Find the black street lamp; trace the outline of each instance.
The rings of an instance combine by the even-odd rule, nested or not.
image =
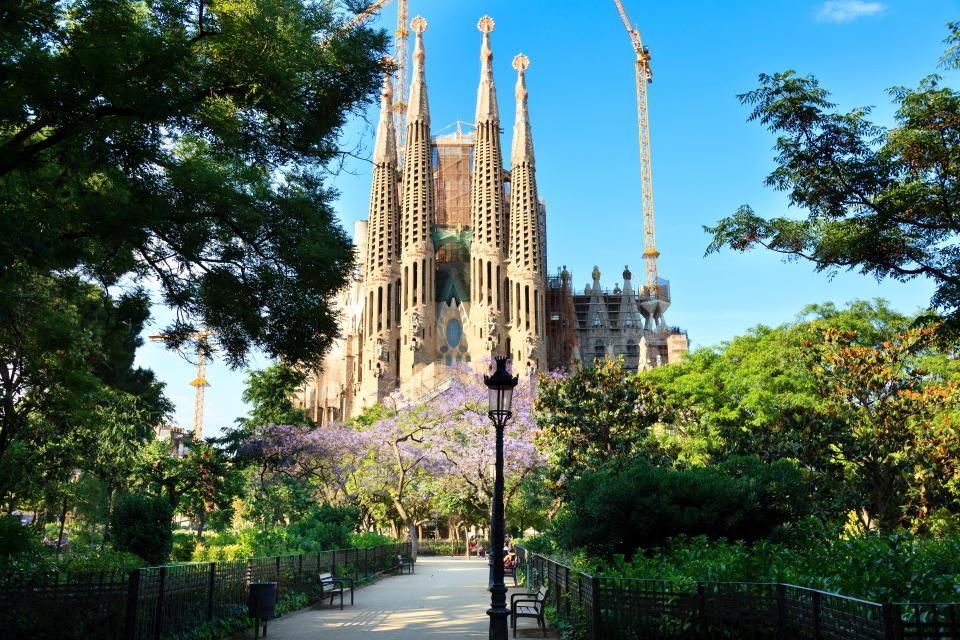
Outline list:
[[[510,375],[506,368],[507,356],[495,357],[496,369],[492,376],[484,376],[484,382],[489,391],[488,415],[495,425],[496,435],[495,480],[491,514],[490,552],[492,564],[491,607],[487,612],[490,617],[489,640],[508,640],[508,619],[510,612],[506,605],[506,595],[507,591],[504,581],[503,553],[505,521],[504,514],[504,458],[503,454],[504,426],[512,416],[511,406],[513,390],[518,382],[518,377]]]

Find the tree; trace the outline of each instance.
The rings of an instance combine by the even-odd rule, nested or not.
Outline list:
[[[748,205],[706,230],[714,236],[706,252],[711,253],[726,247],[742,252],[758,245],[788,256],[812,261],[819,272],[853,268],[865,274],[905,281],[922,276],[932,279],[938,287],[930,304],[945,311],[949,330],[960,330],[960,256],[954,248],[960,232],[956,214],[960,201],[960,93],[942,85],[942,79],[935,75],[925,78],[916,89],[900,87],[889,90],[898,108],[895,127],[888,130],[870,121],[868,107],[840,114],[816,79],[789,71],[760,77],[760,87],[740,96],[741,102],[753,107],[750,117],[777,134],[777,168],[767,177],[766,184],[789,194],[790,205],[809,211],[807,219],[759,217]],[[951,23],[950,49],[942,61],[945,68],[960,68],[960,23]]]
[[[493,496],[495,452],[495,441],[492,424],[488,415],[488,388],[484,385],[482,375],[467,368],[460,368],[453,371],[445,389],[427,402],[427,410],[433,415],[436,428],[430,435],[430,442],[442,452],[449,464],[447,470],[451,482],[464,484],[472,489],[478,502],[485,505],[489,504]],[[526,378],[514,390],[512,398],[512,417],[504,429],[504,496],[505,510],[509,508],[525,478],[534,470],[543,464],[543,457],[537,452],[534,442],[536,428],[533,407],[536,391],[536,378]]]
[[[955,379],[941,385],[930,381],[927,373],[917,365],[918,355],[936,334],[936,326],[905,331],[874,347],[857,344],[857,333],[822,327],[823,340],[811,345],[815,354],[814,376],[824,389],[827,413],[848,426],[846,432],[832,444],[831,449],[847,471],[847,478],[858,498],[858,512],[864,527],[890,531],[912,522],[922,524],[932,507],[947,506],[951,502],[948,487],[960,477],[960,439],[948,413],[957,409],[960,398]]]
[[[586,471],[621,464],[642,453],[651,425],[664,420],[664,406],[653,387],[625,371],[620,360],[605,360],[590,368],[581,368],[566,376],[555,375],[541,376],[534,408],[537,413],[537,446],[546,458],[548,471],[547,486],[556,498],[564,501],[570,484]]]
[[[252,346],[297,361],[316,363],[337,331],[331,296],[345,283],[353,263],[352,246],[331,210],[334,193],[325,183],[322,171],[343,154],[336,139],[348,115],[366,104],[381,79],[385,34],[363,27],[340,31],[348,17],[332,2],[261,0],[138,3],[131,0],[81,0],[20,3],[4,9],[0,69],[6,87],[0,107],[0,316],[10,316],[21,299],[23,274],[50,277],[75,273],[106,288],[149,280],[159,286],[164,303],[176,310],[176,319],[166,331],[171,347],[185,346],[199,325],[212,329],[227,360],[238,365]]]
[[[654,466],[648,460],[636,459],[622,466],[611,466],[587,472],[571,484],[572,499],[558,518],[558,532],[563,546],[568,549],[585,548],[607,554],[620,553],[631,554],[638,548],[653,547],[677,535],[721,537],[737,540],[755,541],[770,536],[779,526],[803,516],[806,506],[802,475],[795,463],[781,461],[770,464],[761,462],[755,457],[731,458],[726,464],[680,470]]]
[[[0,407],[0,500],[31,498],[23,493],[29,487],[34,499],[42,495],[32,489],[55,490],[77,469],[90,471],[106,482],[110,493],[121,487],[135,447],[150,437],[153,429],[172,408],[152,372],[133,366],[134,355],[149,314],[149,296],[142,290],[132,290],[114,298],[101,288],[75,276],[41,277],[19,268],[0,277],[19,277],[14,298],[1,301],[12,306],[9,314],[0,315]]]
[[[345,283],[353,263],[352,249],[331,208],[333,196],[324,175],[343,154],[336,139],[349,114],[363,107],[380,80],[385,35],[362,27],[340,32],[347,16],[334,1],[258,0],[139,3],[132,0],[50,0],[6,5],[1,12],[0,71],[5,86],[0,104],[0,499],[10,507],[13,488],[44,486],[43,499],[60,505],[64,484],[74,468],[91,470],[119,488],[131,452],[170,409],[151,373],[131,365],[151,305],[145,287],[158,287],[162,301],[175,310],[176,319],[166,330],[169,346],[192,350],[191,336],[199,326],[210,327],[230,364],[238,365],[252,346],[296,362],[317,362],[336,331],[331,295]]]
[[[110,528],[113,545],[117,550],[130,552],[140,557],[150,565],[159,565],[165,563],[172,548],[172,527],[171,522],[173,511],[167,501],[162,498],[135,494],[125,494],[118,499],[111,514]]]
[[[198,540],[202,540],[204,532],[209,524],[213,524],[215,529],[223,528],[228,524],[233,514],[233,501],[240,491],[240,480],[238,471],[233,467],[222,451],[208,442],[189,442],[186,458],[181,460],[177,474],[182,484],[178,506],[178,511],[190,518],[196,528]]]
[[[930,340],[933,329],[910,329],[916,319],[896,313],[880,301],[857,301],[842,309],[830,304],[807,306],[795,321],[778,327],[756,327],[718,347],[698,350],[682,363],[640,374],[672,406],[685,408],[674,412],[649,449],[679,467],[722,464],[730,456],[754,455],[769,463],[786,459],[801,464],[816,514],[824,520],[839,520],[854,510],[866,525],[888,529],[907,524],[923,529],[931,513],[938,509],[957,511],[957,449],[954,435],[956,367],[952,352]]]

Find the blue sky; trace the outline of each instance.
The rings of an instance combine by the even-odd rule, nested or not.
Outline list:
[[[649,88],[654,193],[660,276],[670,280],[673,304],[666,316],[669,323],[687,329],[693,346],[717,344],[757,324],[776,324],[791,320],[806,303],[884,297],[901,311],[912,312],[928,303],[934,287],[927,281],[881,282],[854,273],[816,274],[807,262],[785,263],[778,256],[761,251],[703,256],[709,239],[702,229],[748,202],[761,215],[803,215],[787,208],[785,196],[762,185],[773,166],[772,137],[757,124],[747,122],[748,111],[735,96],[756,87],[758,73],[792,69],[817,76],[842,109],[874,105],[874,119],[892,125],[893,111],[885,90],[896,85],[913,85],[936,68],[948,20],[960,19],[957,0],[836,0],[647,2],[622,0],[652,54],[654,82]],[[434,133],[459,119],[472,122],[480,64],[477,20],[486,13],[497,21],[492,42],[505,149],[509,149],[514,109],[512,56],[522,51],[532,60],[527,77],[540,195],[548,204],[548,262],[551,273],[567,264],[579,289],[588,282],[594,264],[600,267],[604,284],[613,287],[626,263],[641,274],[643,238],[632,48],[612,1],[409,0],[410,17],[425,16],[426,73]],[[189,428],[192,423],[193,365],[158,345],[143,346],[137,362],[156,371],[176,405],[175,423]],[[215,361],[208,369],[205,433],[214,433],[247,412],[240,398],[244,374]],[[352,160],[333,181],[341,193],[337,206],[341,220],[352,234],[354,220],[367,217],[371,163]],[[374,105],[344,131],[344,145],[362,145],[362,155],[370,156],[378,107]],[[372,22],[393,32],[397,13],[394,4]],[[249,365],[260,368],[270,362],[254,353]],[[169,314],[156,308],[157,325],[162,326]]]

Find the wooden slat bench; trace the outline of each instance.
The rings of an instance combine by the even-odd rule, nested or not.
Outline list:
[[[331,607],[335,598],[338,594],[340,597],[340,608],[342,611],[344,604],[344,592],[349,590],[350,596],[350,604],[354,605],[354,583],[351,578],[339,577],[334,577],[330,572],[318,574],[317,579],[320,590],[320,601],[325,600],[329,595]]]
[[[511,618],[513,633],[516,637],[517,623],[517,619],[521,617],[533,618],[537,620],[538,627],[542,629],[546,638],[546,627],[544,615],[545,603],[548,592],[548,587],[544,584],[537,592],[517,593],[511,595]]]

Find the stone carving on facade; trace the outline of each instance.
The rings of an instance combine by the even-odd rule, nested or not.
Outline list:
[[[375,353],[377,361],[385,362],[389,360],[389,351],[386,346],[386,344],[382,337],[377,337],[375,345]]]
[[[495,311],[491,310],[488,315],[486,320],[487,328],[487,342],[489,350],[495,349],[498,343],[498,338],[497,334],[499,325],[499,320],[498,315]]]
[[[412,335],[410,345],[410,349],[413,351],[417,351],[421,348],[422,344],[419,334],[423,326],[423,320],[422,316],[418,310],[413,310],[411,314],[411,333]]]

